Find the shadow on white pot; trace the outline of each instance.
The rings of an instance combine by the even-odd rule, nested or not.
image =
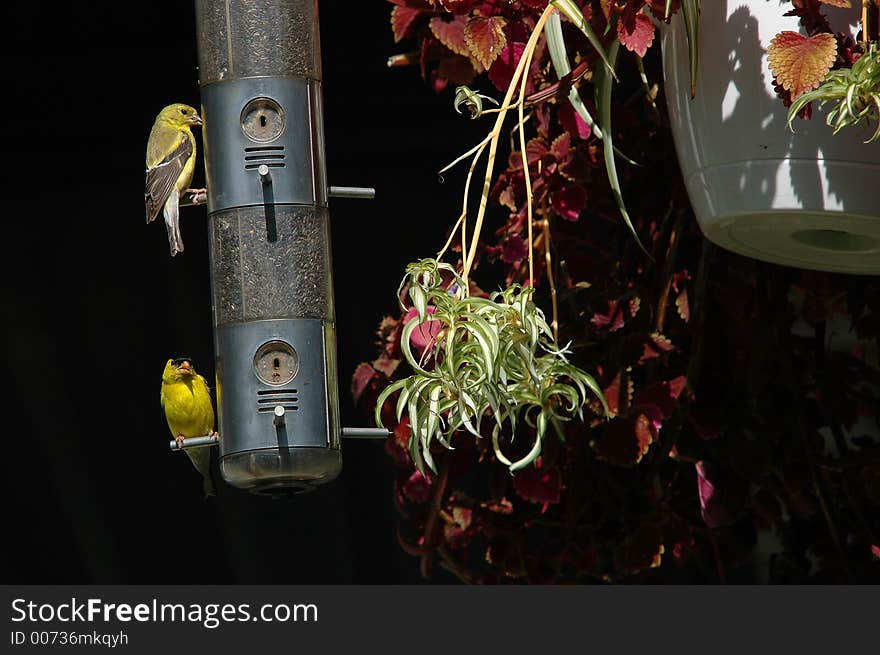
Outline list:
[[[880,274],[880,141],[864,145],[874,128],[868,124],[844,129],[835,136],[815,104],[811,121],[794,120],[794,134],[786,126],[787,110],[774,94],[766,50],[773,37],[782,30],[799,31],[798,18],[781,16],[785,8],[778,0],[726,1],[703,2],[700,21],[699,70],[695,99],[691,99],[687,41],[682,18],[677,15],[663,35],[663,59],[666,95],[677,153],[694,211],[705,236],[722,247],[753,258],[810,269],[861,274]],[[848,32],[847,20],[856,25],[859,10],[832,9],[827,13],[835,30]]]

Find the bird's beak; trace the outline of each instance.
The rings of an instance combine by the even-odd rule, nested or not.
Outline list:
[[[182,373],[190,373],[192,370],[191,363],[188,361],[184,361],[178,366],[178,370]]]
[[[193,114],[190,119],[189,122],[191,125],[195,125],[199,126],[203,125],[203,122],[201,118],[198,114]]]

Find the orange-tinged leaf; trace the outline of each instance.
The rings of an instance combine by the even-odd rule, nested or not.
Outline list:
[[[843,8],[851,8],[852,6],[850,0],[819,0],[824,4],[836,7]]]
[[[474,57],[482,64],[484,68],[488,69],[498,56],[506,44],[506,38],[504,30],[507,21],[501,16],[484,17],[480,16],[473,16],[468,20],[465,30],[465,37],[470,50]]]
[[[685,322],[689,322],[690,313],[689,310],[689,301],[687,291],[687,289],[682,289],[676,299],[675,304],[679,315]]]
[[[469,57],[471,53],[465,35],[465,30],[468,20],[466,15],[459,15],[450,20],[446,20],[445,17],[438,16],[431,19],[429,26],[432,32],[443,45],[454,53],[462,56]]]
[[[830,69],[836,57],[837,45],[834,36],[828,33],[820,33],[808,38],[792,31],[783,31],[775,36],[768,48],[768,57],[770,68],[778,84],[791,93],[792,100],[817,87]]]
[[[400,6],[395,6],[392,11],[391,16],[391,23],[395,42],[398,42],[407,37],[412,25],[422,12],[421,10]]]

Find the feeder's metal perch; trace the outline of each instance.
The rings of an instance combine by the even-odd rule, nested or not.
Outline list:
[[[209,436],[197,437],[183,439],[180,446],[176,440],[171,440],[169,444],[170,449],[174,451],[181,451],[195,448],[208,447],[216,445],[219,443],[219,435],[213,435]]]
[[[373,188],[365,187],[329,186],[328,197],[334,197],[356,199],[374,199],[377,191]],[[207,201],[207,192],[203,191],[196,194],[189,193],[182,197],[179,204],[181,207],[188,206],[197,206],[204,205]],[[262,178],[268,174],[268,166],[262,165],[258,171]],[[265,166],[266,173],[262,172]]]
[[[389,430],[382,428],[343,428],[342,434],[343,438],[368,439],[385,439],[389,437],[391,433]]]
[[[374,199],[377,191],[373,188],[338,186],[331,186],[329,189],[329,197],[336,197],[358,199]]]
[[[352,438],[366,440],[376,440],[385,439],[392,433],[388,430],[383,428],[343,428],[342,433],[342,438]],[[208,436],[183,439],[181,445],[175,440],[170,440],[169,445],[170,449],[174,451],[179,451],[188,450],[194,448],[209,447],[219,444],[219,435]],[[287,413],[283,406],[277,406],[274,410],[275,420],[274,420],[276,427],[284,424],[283,416]]]

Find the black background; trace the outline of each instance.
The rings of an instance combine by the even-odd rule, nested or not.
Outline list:
[[[170,435],[159,402],[160,376],[167,357],[189,355],[201,373],[213,381],[213,351],[205,208],[184,209],[182,230],[187,252],[171,260],[162,221],[145,225],[142,196],[146,139],[157,111],[173,101],[199,105],[193,5],[188,2],[31,4],[9,19],[5,77],[4,140],[8,173],[4,175],[3,348],[4,477],[2,583],[395,583],[418,581],[417,561],[402,553],[396,543],[391,464],[380,442],[345,443],[343,475],[326,488],[288,501],[256,497],[221,483],[216,500],[202,500],[199,478],[185,456],[168,451]],[[394,44],[389,25],[390,3],[320,0],[329,183],[376,187],[375,201],[335,200],[331,203],[343,424],[366,425],[370,419],[352,406],[348,382],[357,363],[376,356],[374,328],[383,315],[395,312],[395,290],[407,261],[436,253],[460,206],[460,174],[440,183],[436,171],[476,142],[481,129],[453,113],[450,91],[438,98],[420,78],[417,69],[387,69],[386,59],[413,44]],[[200,154],[194,185],[205,181]]]

